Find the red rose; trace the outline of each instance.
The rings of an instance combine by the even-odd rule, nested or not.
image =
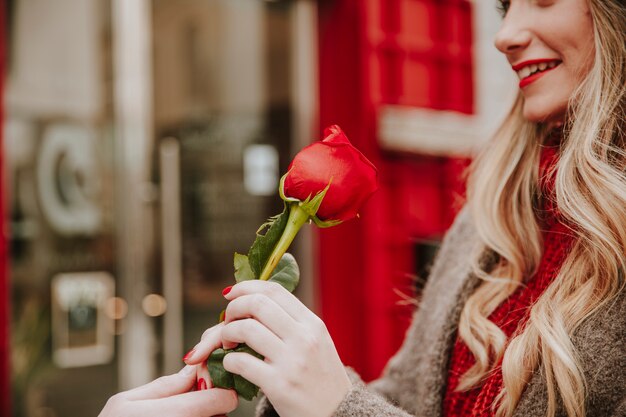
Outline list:
[[[325,138],[321,141],[308,146],[298,153],[290,165],[284,181],[283,193],[286,198],[304,201],[308,198],[312,198],[322,191],[330,184],[317,213],[317,217],[323,221],[345,221],[356,217],[361,207],[377,189],[377,171],[374,165],[359,151],[352,145],[339,126],[334,125],[324,129]]]

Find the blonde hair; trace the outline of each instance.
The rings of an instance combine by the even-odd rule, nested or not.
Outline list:
[[[543,242],[535,212],[543,197],[538,186],[538,172],[540,149],[549,132],[546,126],[529,122],[522,118],[523,97],[519,96],[506,120],[472,167],[468,187],[468,200],[482,245],[481,251],[473,255],[473,270],[483,281],[466,302],[460,317],[459,336],[474,355],[475,363],[462,377],[457,390],[468,390],[479,385],[502,360],[503,388],[492,406],[499,417],[511,416],[534,373],[541,367],[547,384],[548,401],[547,416],[553,417],[560,401],[569,417],[583,417],[585,413],[585,379],[571,337],[581,323],[623,290],[626,267],[626,165],[625,124],[626,48],[624,44],[626,13],[624,5],[617,0],[590,0],[589,5],[594,26],[595,57],[593,66],[570,102],[555,177],[555,194],[558,207],[576,240],[553,282],[530,309],[528,320],[510,340],[499,327],[488,319],[491,313],[536,271],[543,252]],[[498,261],[491,270],[483,270],[480,261],[485,252],[495,254]]]

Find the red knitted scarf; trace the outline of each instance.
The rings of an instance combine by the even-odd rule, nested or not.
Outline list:
[[[538,215],[542,226],[544,249],[543,255],[535,275],[522,285],[489,316],[490,320],[500,327],[509,338],[525,324],[530,308],[552,282],[564,261],[573,243],[572,233],[563,222],[551,197],[542,198],[543,209]],[[471,390],[463,392],[455,391],[461,377],[475,362],[473,354],[458,336],[451,355],[446,391],[443,404],[443,417],[485,417],[494,415],[492,405],[502,386],[502,373],[499,367],[494,370],[481,385]],[[552,139],[542,149],[540,164],[540,184],[543,196],[553,196],[554,176],[551,174],[558,158],[558,140]]]

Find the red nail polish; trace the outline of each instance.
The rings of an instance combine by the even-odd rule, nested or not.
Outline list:
[[[233,285],[229,286],[225,288],[224,288],[222,292],[223,296],[225,296],[231,291],[233,286],[231,286]]]
[[[205,390],[207,389],[207,385],[205,380],[202,378],[200,378],[197,383],[197,389],[198,391]]]
[[[186,354],[185,354],[182,360],[185,362],[195,353],[195,348],[191,350]]]

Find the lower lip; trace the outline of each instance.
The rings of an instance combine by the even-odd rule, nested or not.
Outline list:
[[[551,71],[558,67],[558,65],[554,67],[553,68],[542,71],[529,76],[519,81],[519,88],[521,89],[527,86]]]

